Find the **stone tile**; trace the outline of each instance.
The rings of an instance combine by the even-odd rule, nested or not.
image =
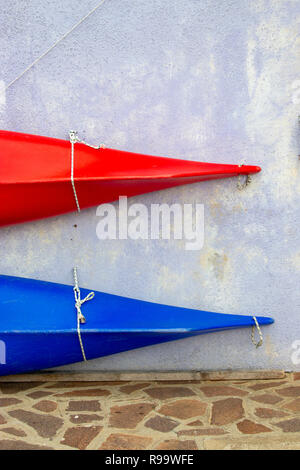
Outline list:
[[[123,393],[128,395],[134,392],[145,388],[151,384],[149,383],[139,383],[135,384],[131,384],[120,387],[120,391]]]
[[[66,410],[67,411],[99,411],[101,410],[101,406],[98,400],[83,400],[79,401],[70,401]]]
[[[117,381],[116,380],[114,381],[109,381],[93,382],[89,382],[94,384],[95,383],[102,386],[103,387],[110,386],[114,386],[123,385],[128,383],[130,382],[121,380]]]
[[[40,390],[38,390],[33,392],[32,392],[28,394],[27,393],[27,397],[34,399],[37,399],[45,397],[53,394],[53,392]]]
[[[207,404],[203,402],[196,399],[183,399],[181,400],[177,400],[174,402],[164,405],[158,409],[158,412],[167,416],[170,416],[181,419],[186,419],[199,416],[203,416],[205,413],[207,408]]]
[[[231,383],[234,385],[245,385],[243,386],[248,387],[248,384],[250,384],[254,382],[250,380],[251,381],[247,380],[239,380],[237,381],[232,381]]]
[[[33,409],[34,408],[40,411],[48,413],[51,412],[55,411],[57,408],[57,403],[53,401],[47,400],[43,400],[33,405]]]
[[[13,427],[10,427],[6,428],[1,428],[0,431],[3,432],[19,437],[26,437],[26,433],[21,429],[18,429]]]
[[[300,432],[300,418],[294,418],[287,420],[274,424],[278,427],[281,428],[282,431],[286,433],[287,432]]]
[[[203,383],[203,380],[183,380],[177,379],[179,380],[169,380],[159,381],[155,382],[158,384],[162,384],[170,386],[171,385],[181,385],[198,384]]]
[[[300,450],[300,437],[285,439],[281,436],[275,436],[269,432],[267,436],[261,435],[258,437],[251,435],[236,437],[233,436],[224,438],[213,438],[211,437],[204,440],[204,449],[207,450]]]
[[[153,439],[151,438],[138,435],[131,435],[118,433],[114,433],[109,436],[99,449],[100,450],[145,450],[149,449]]]
[[[274,418],[278,418],[287,416],[287,413],[284,412],[276,409],[266,408],[256,408],[254,413],[257,417],[262,418],[270,419]]]
[[[149,419],[145,424],[145,426],[156,431],[164,432],[168,432],[172,430],[176,427],[177,427],[179,423],[178,422],[168,418],[162,417],[158,415],[154,417]]]
[[[107,390],[101,389],[89,389],[85,390],[83,389],[79,389],[81,390],[76,390],[68,391],[63,393],[55,394],[56,397],[76,397],[97,396],[101,396],[103,397],[111,395],[111,392]]]
[[[189,423],[186,423],[187,426],[202,426],[203,424],[203,422],[199,420],[196,420]]]
[[[201,391],[208,397],[221,396],[240,396],[240,397],[248,395],[249,392],[234,387],[228,386],[211,385],[209,386],[200,387]]]
[[[197,443],[193,440],[187,440],[169,439],[171,440],[166,440],[161,443],[155,447],[155,450],[198,450]]]
[[[25,391],[30,389],[35,388],[43,384],[43,382],[31,382],[33,383],[27,382],[1,382],[0,385],[0,391],[4,394],[16,394],[19,392]]]
[[[244,420],[238,423],[237,422],[237,427],[241,433],[246,434],[255,434],[267,432],[272,432],[272,429],[269,428],[261,424],[257,423],[254,422],[248,419],[244,419]]]
[[[22,401],[16,398],[0,398],[0,407],[4,407],[19,404],[17,403],[22,403]]]
[[[279,386],[287,383],[287,381],[276,381],[272,382],[268,381],[267,382],[261,383],[257,383],[253,385],[248,386],[248,388],[254,391],[259,391],[264,389],[277,387]]]
[[[32,444],[19,440],[9,440],[1,439],[0,442],[0,450],[53,450],[53,448],[46,446],[34,444]]]
[[[121,385],[126,383],[127,382],[122,382],[120,381],[116,382],[90,381],[69,381],[65,382],[56,382],[48,385],[44,388],[51,389],[69,389],[71,388],[76,389],[80,388],[103,387],[113,385]]]
[[[96,421],[100,421],[103,420],[103,416],[100,416],[96,414],[81,414],[79,415],[73,415],[70,417],[70,421],[74,424],[83,424],[92,422]]]
[[[1,414],[0,417],[0,425],[5,424],[6,424],[7,421],[6,420]]]
[[[172,398],[183,397],[194,396],[195,394],[196,393],[189,388],[185,387],[174,387],[166,386],[164,387],[155,387],[145,390],[145,391],[150,397],[155,398],[162,400]]]
[[[276,389],[276,391],[280,396],[287,397],[294,397],[296,398],[300,396],[300,386],[289,386],[291,387],[287,387],[280,389]]]
[[[235,422],[236,421],[244,416],[244,412],[243,403],[242,399],[238,398],[228,398],[226,399],[220,400],[213,403],[212,408],[211,420],[211,424],[218,425],[223,425]]]
[[[285,409],[290,410],[294,412],[300,412],[300,398],[296,398],[296,399],[292,401],[285,404],[282,404],[281,407]]]
[[[18,409],[19,410],[10,411],[9,415],[15,418],[31,427],[42,437],[50,438],[55,436],[57,431],[62,427],[64,422],[63,419],[54,416],[44,415],[39,414],[32,412],[24,410]]]
[[[144,403],[140,402],[142,403],[137,403],[125,405],[118,406],[118,405],[112,407],[110,411],[109,426],[118,428],[133,429],[153,410],[154,406],[152,403]]]
[[[178,437],[179,436],[196,436],[215,435],[221,435],[226,434],[226,430],[225,432],[222,428],[216,428],[210,427],[208,428],[201,428],[193,429],[181,430],[177,432]]]
[[[267,394],[258,395],[250,397],[251,400],[255,401],[260,403],[273,405],[279,403],[283,399],[275,395],[266,393]]]
[[[61,441],[61,443],[70,447],[76,448],[80,450],[85,450],[92,441],[100,432],[103,428],[100,426],[90,426],[86,427],[82,426],[83,427],[73,427],[66,430],[64,437]]]

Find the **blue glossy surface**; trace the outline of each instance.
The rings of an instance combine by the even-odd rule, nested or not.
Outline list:
[[[2,320],[0,326],[0,341],[4,342],[6,350],[6,364],[0,364],[0,375],[5,375],[48,368],[82,361],[82,356],[77,331],[77,320],[72,286],[9,276],[0,276],[0,307]],[[82,306],[82,312],[86,318],[86,323],[81,325],[81,334],[87,359],[105,356],[124,351],[210,332],[252,326],[254,322],[252,316],[220,314],[152,303],[95,291],[95,297]],[[272,323],[273,319],[266,317],[257,317],[259,324],[264,325]],[[85,297],[90,291],[81,288],[81,298]]]

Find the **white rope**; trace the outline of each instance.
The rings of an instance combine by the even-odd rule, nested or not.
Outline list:
[[[259,325],[257,320],[255,316],[253,316],[253,319],[255,323],[256,324],[252,326],[251,338],[252,342],[255,346],[256,348],[260,347],[263,343],[263,337],[262,332]],[[258,342],[255,341],[254,336],[255,330],[255,326],[258,332],[260,338]]]
[[[71,148],[71,182],[74,196],[78,212],[80,212],[80,207],[76,190],[75,186],[74,177],[74,145],[77,141],[74,137],[74,132],[72,131],[71,130],[69,134],[70,138]]]
[[[71,145],[71,182],[74,196],[78,212],[80,212],[81,211],[79,202],[75,186],[74,175],[74,147],[76,143],[80,143],[97,150],[105,148],[105,145],[103,144],[96,146],[89,144],[83,140],[79,139],[77,132],[77,131],[72,130],[70,131],[69,132],[69,137]]]
[[[103,4],[105,0],[101,0],[101,2],[93,9],[79,21],[68,31],[58,40],[49,48],[29,65],[29,66],[6,86],[1,92],[3,93],[7,91],[9,87],[10,87],[16,82],[33,67],[42,59],[49,53],[62,41],[67,37],[79,26],[90,16]]]
[[[74,288],[73,288],[75,299],[75,307],[77,311],[77,332],[81,350],[84,362],[85,361],[87,361],[83,344],[81,336],[80,325],[82,323],[86,323],[86,320],[81,311],[81,306],[86,302],[93,299],[95,295],[95,293],[94,292],[90,292],[85,298],[81,300],[81,295],[79,286],[78,282],[77,269],[76,267],[73,268],[74,282]]]

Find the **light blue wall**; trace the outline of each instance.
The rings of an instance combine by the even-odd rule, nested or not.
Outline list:
[[[95,209],[29,224],[0,229],[0,272],[71,284],[71,267],[78,264],[82,286],[122,295],[156,302],[229,313],[267,315],[274,316],[276,323],[264,329],[265,345],[256,350],[250,340],[250,330],[219,333],[148,348],[65,368],[72,369],[116,370],[266,368],[300,369],[300,363],[292,362],[293,343],[300,339],[300,248],[299,229],[300,211],[299,130],[297,120],[300,102],[299,31],[299,0],[290,0],[106,0],[96,11],[0,96],[0,128],[67,139],[68,129],[76,128],[89,142],[104,141],[107,146],[137,152],[185,158],[197,161],[258,164],[263,170],[246,190],[238,192],[235,179],[201,183],[134,198],[131,202],[154,203],[202,203],[205,207],[205,244],[201,251],[185,251],[183,241],[141,240],[99,241],[96,236],[97,217]],[[98,4],[100,0],[18,0],[1,2],[1,59],[0,86],[4,88]]]

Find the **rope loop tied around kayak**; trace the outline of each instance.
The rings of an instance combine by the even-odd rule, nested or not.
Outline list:
[[[256,324],[252,326],[251,338],[252,342],[255,346],[256,348],[260,347],[263,343],[263,335],[256,317],[254,316],[253,315],[253,319],[255,323]],[[255,332],[255,328],[257,329],[259,336],[259,341],[255,341],[254,336]]]
[[[94,292],[90,292],[84,299],[81,299],[81,295],[79,286],[78,281],[77,268],[75,267],[73,268],[74,282],[74,288],[73,288],[75,300],[75,307],[77,311],[77,332],[80,345],[83,358],[84,361],[87,361],[83,344],[81,336],[80,325],[80,324],[85,323],[86,323],[86,319],[82,313],[81,310],[81,306],[86,302],[93,299],[95,295],[95,293]]]
[[[241,179],[241,175],[238,176],[237,188],[240,190],[242,190],[246,188],[251,182],[252,181],[251,176],[252,175],[247,174],[246,176],[245,174],[245,179],[243,183],[242,183]],[[244,164],[239,164],[241,165],[237,165],[240,167],[244,166]]]
[[[89,147],[93,148],[97,150],[106,148],[104,144],[101,144],[97,146],[92,145],[81,139],[79,139],[77,131],[73,130],[69,130],[69,138],[71,145],[71,182],[74,196],[76,204],[77,210],[79,212],[81,211],[79,202],[75,186],[74,177],[74,147],[76,143],[80,143]]]

